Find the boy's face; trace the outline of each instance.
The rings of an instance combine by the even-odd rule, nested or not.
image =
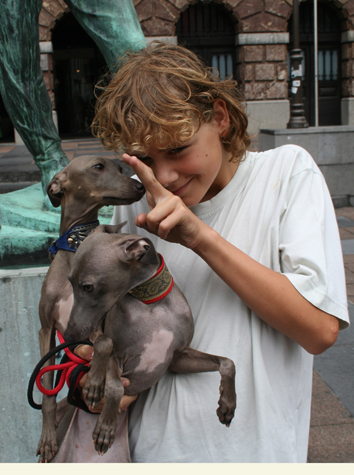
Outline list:
[[[201,202],[211,199],[225,187],[234,175],[238,165],[229,161],[232,155],[226,151],[219,136],[226,130],[225,124],[220,119],[217,113],[211,122],[202,124],[193,137],[177,148],[162,150],[154,146],[149,147],[148,156],[141,160],[152,169],[158,181],[168,190],[182,199],[186,206],[191,207]]]

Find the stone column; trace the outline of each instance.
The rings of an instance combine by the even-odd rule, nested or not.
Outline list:
[[[238,76],[241,82],[241,89],[247,102],[247,106],[250,117],[249,132],[252,134],[257,133],[260,128],[285,128],[289,118],[289,109],[287,75],[287,44],[289,40],[289,33],[254,33],[250,34],[239,34],[236,39],[237,51],[237,63]]]
[[[347,31],[342,33],[342,88],[341,111],[341,121],[342,125],[354,125],[354,31]]]

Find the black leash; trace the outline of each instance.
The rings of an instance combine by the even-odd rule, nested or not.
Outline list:
[[[37,386],[42,393],[49,395],[54,395],[55,397],[62,388],[65,382],[65,376],[70,366],[72,369],[69,378],[69,392],[67,398],[69,404],[78,407],[86,412],[91,413],[83,400],[77,387],[77,383],[80,376],[84,372],[89,372],[88,362],[73,355],[75,359],[73,360],[67,353],[64,354],[59,365],[55,365],[45,368],[45,371],[57,370],[54,389],[50,390],[47,390],[41,385],[39,376],[42,371],[43,374],[42,366],[57,353],[64,349],[74,350],[79,345],[94,345],[88,340],[70,343],[62,343],[47,353],[39,362],[36,366],[30,378],[28,388],[27,395],[28,401],[32,408],[39,410],[42,409],[42,405],[34,402],[33,395],[34,386],[37,382]],[[65,373],[63,376],[63,370]]]

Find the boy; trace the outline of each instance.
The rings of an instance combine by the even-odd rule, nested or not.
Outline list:
[[[191,346],[198,350],[231,358],[236,363],[238,406],[230,428],[222,427],[216,416],[218,375],[213,373],[186,375],[166,374],[155,387],[139,395],[130,413],[130,447],[133,462],[306,462],[309,427],[313,354],[322,353],[336,341],[338,330],[349,325],[341,249],[333,206],[323,177],[309,154],[299,147],[290,145],[262,153],[248,153],[247,119],[232,80],[220,81],[190,51],[178,46],[156,44],[125,58],[119,71],[99,98],[94,125],[97,134],[108,148],[127,150],[122,159],[131,166],[146,188],[148,198],[125,208],[115,208],[113,224],[128,220],[125,231],[148,236],[165,259],[176,282],[189,301],[195,320],[195,333]]]

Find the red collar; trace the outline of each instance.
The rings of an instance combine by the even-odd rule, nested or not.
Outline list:
[[[147,281],[139,285],[130,291],[129,294],[133,297],[141,301],[146,304],[154,303],[162,299],[169,294],[173,287],[174,281],[167,267],[161,254],[159,254],[161,262],[160,266],[155,275]]]

